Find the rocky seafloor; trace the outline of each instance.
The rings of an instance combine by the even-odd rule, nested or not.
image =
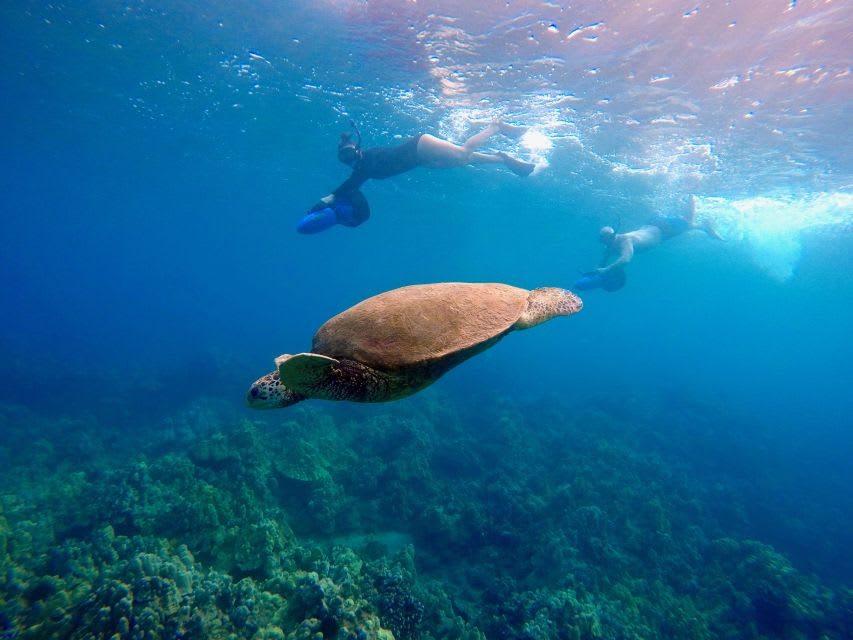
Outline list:
[[[796,538],[797,525],[787,534],[787,502],[773,518],[765,504],[776,489],[773,474],[756,469],[767,452],[706,407],[684,404],[662,424],[662,412],[636,399],[633,408],[573,407],[558,401],[477,401],[463,408],[433,392],[405,402],[349,411],[342,405],[306,404],[287,411],[249,414],[202,399],[167,419],[151,424],[113,424],[95,416],[47,417],[18,406],[0,406],[0,638],[200,638],[385,640],[434,639],[552,640],[682,638],[853,638],[853,592],[842,583],[821,579],[754,534],[769,529],[782,541]],[[753,521],[763,502],[762,527]]]

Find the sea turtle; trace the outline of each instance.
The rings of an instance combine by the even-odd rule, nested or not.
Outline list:
[[[256,408],[283,408],[309,398],[363,402],[379,402],[400,399],[424,389],[456,365],[489,348],[511,331],[532,327],[559,315],[571,315],[582,309],[582,300],[569,291],[552,287],[528,290],[497,283],[438,283],[403,287],[368,298],[325,322],[313,336],[312,353],[284,354],[275,359],[277,370],[257,380],[247,394],[248,406]]]

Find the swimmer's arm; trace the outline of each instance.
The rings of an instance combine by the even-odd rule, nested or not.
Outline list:
[[[626,240],[621,245],[619,258],[610,264],[597,270],[600,273],[605,273],[615,268],[621,267],[623,266],[632,260],[634,253],[634,249],[633,242]]]
[[[357,170],[352,172],[354,173],[330,194],[334,198],[341,195],[350,193],[360,188],[361,186],[368,179],[362,173]]]
[[[311,210],[313,212],[327,207],[333,204],[337,199],[337,197],[351,192],[358,189],[365,180],[352,176],[331,193],[320,199],[318,203],[314,205]]]
[[[358,189],[368,179],[360,172],[356,169],[350,177],[330,193],[322,198],[312,207],[311,212],[321,210],[333,204],[339,196],[348,194]]]

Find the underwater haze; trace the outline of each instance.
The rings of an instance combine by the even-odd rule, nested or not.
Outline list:
[[[853,638],[853,206],[853,6],[837,0],[636,1],[274,0],[9,2],[0,4],[3,232],[0,239],[0,638],[470,639]],[[407,399],[377,405],[311,400],[261,413],[246,407],[246,392],[280,354],[310,351],[313,334],[328,318],[371,296],[409,284],[494,281],[524,288],[571,287],[602,260],[601,226],[629,232],[659,215],[685,215],[692,195],[699,220],[719,231],[722,241],[694,230],[632,259],[624,289],[581,291],[583,311],[510,336]],[[527,178],[487,165],[413,171],[362,185],[372,217],[356,228],[339,225],[314,236],[296,233],[301,217],[351,173],[335,156],[340,134],[358,128],[365,147],[396,144],[426,133],[459,143],[496,118],[529,129],[518,140],[496,135],[484,146],[537,164]]]

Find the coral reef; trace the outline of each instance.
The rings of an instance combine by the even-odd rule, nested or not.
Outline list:
[[[749,539],[750,505],[732,482],[697,482],[677,438],[656,439],[653,426],[594,407],[569,409],[555,401],[529,407],[507,401],[477,405],[476,415],[427,393],[418,401],[364,412],[359,418],[318,407],[293,409],[282,423],[247,422],[200,401],[155,429],[138,428],[124,440],[92,418],[49,418],[4,406],[0,508],[0,638],[228,638],[300,640],[567,640],[665,638],[703,639],[844,638],[853,635],[853,593],[842,586],[833,588],[802,572],[770,545]],[[27,439],[25,429],[42,437]]]
[[[375,586],[380,595],[379,602],[379,611],[383,621],[393,633],[396,640],[408,640],[417,637],[418,629],[422,621],[424,612],[424,605],[413,596],[409,588],[405,585],[403,575],[384,574],[377,577]]]

